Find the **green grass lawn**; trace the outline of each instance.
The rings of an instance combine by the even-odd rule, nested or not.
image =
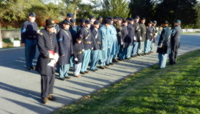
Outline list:
[[[131,113],[142,114],[164,114],[168,113],[187,114],[200,114],[200,50],[197,50],[190,53],[183,55],[178,58],[178,64],[173,66],[168,66],[164,69],[156,69],[159,67],[156,65],[150,68],[146,68],[139,72],[135,74],[133,74],[119,82],[104,89],[98,91],[90,95],[86,96],[80,100],[75,102],[74,104],[68,105],[59,110],[54,113],[57,114],[117,114],[127,114]]]

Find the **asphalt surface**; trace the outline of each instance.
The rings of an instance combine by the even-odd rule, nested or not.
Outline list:
[[[0,114],[9,114],[13,113],[18,114],[36,114],[34,113],[46,114],[51,113],[56,110],[67,104],[70,104],[83,97],[112,84],[128,76],[132,73],[136,73],[144,68],[149,67],[159,62],[158,61],[157,52],[150,55],[133,58],[132,59],[121,62],[109,67],[109,69],[103,70],[100,69],[96,72],[91,72],[85,75],[80,78],[73,77],[71,71],[70,73],[71,79],[66,81],[62,81],[56,78],[54,89],[54,96],[58,99],[54,102],[49,101],[48,105],[44,105],[41,103],[40,92],[40,75],[35,71],[28,71],[25,66],[24,50],[25,49],[21,48],[13,50],[7,49],[6,50],[0,49]],[[198,49],[200,49],[200,33],[194,34],[182,35],[181,42],[181,47],[179,51],[179,55]]]

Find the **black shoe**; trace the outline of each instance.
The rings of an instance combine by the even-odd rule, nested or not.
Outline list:
[[[106,66],[109,66],[109,64],[106,64]]]
[[[37,69],[33,66],[30,68],[33,70]]]
[[[67,79],[63,78],[60,78],[60,80],[65,81]]]
[[[68,76],[66,77],[65,78],[65,79],[69,79],[72,78]]]
[[[103,67],[106,69],[108,69],[108,67],[106,66]]]
[[[32,71],[32,68],[26,68],[30,71]]]
[[[95,71],[98,71],[98,69],[95,69]]]
[[[85,74],[85,72],[80,72],[81,74]]]
[[[106,68],[102,66],[99,68],[104,69]]]
[[[94,72],[97,70],[90,70]]]
[[[120,62],[115,58],[114,57],[113,62]]]
[[[47,100],[55,101],[56,99],[57,98],[53,97],[50,93],[47,98],[49,99]]]
[[[112,63],[108,64],[111,65],[115,65]]]
[[[86,71],[85,71],[86,74],[90,72]]]

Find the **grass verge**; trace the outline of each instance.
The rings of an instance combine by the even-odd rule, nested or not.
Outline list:
[[[181,56],[178,59],[178,64],[172,66],[168,66],[164,69],[156,69],[158,68],[157,64],[149,68],[146,68],[135,74],[133,74],[119,82],[112,85],[104,89],[100,90],[77,101],[74,104],[68,105],[57,111],[53,114],[127,114],[131,113],[142,114],[164,114],[168,113],[189,114],[200,114],[200,68],[200,49]]]

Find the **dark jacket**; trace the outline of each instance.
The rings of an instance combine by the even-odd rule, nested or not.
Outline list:
[[[78,29],[78,26],[74,26],[73,29],[71,26],[69,29],[70,32],[73,40],[73,43],[77,42],[76,41]]]
[[[71,55],[73,52],[73,43],[71,34],[69,30],[61,29],[60,30],[57,34],[57,37],[59,49],[59,53],[60,57],[58,61],[58,65],[63,65],[68,64],[70,63],[70,59]]]
[[[142,39],[141,42],[147,41],[146,40],[146,26],[144,24],[140,24],[141,31],[141,35]]]
[[[98,31],[94,30],[96,29],[94,28],[91,30],[92,34],[92,44],[93,50],[98,50],[102,49],[102,37],[100,32],[97,28]]]
[[[21,42],[24,43],[25,43],[25,39],[29,39],[33,40],[37,39],[37,29],[38,31],[37,27],[38,27],[36,22],[33,22],[33,23],[29,21],[28,21],[24,22],[24,24],[22,25],[21,32]]]
[[[135,35],[135,29],[134,29],[132,24],[129,23],[127,27],[128,33],[129,42],[129,46],[132,46],[133,44],[134,39]]]
[[[75,43],[73,47],[74,51],[74,59],[77,58],[78,60],[79,61],[74,61],[75,64],[81,63],[82,61],[82,54],[84,50],[84,48],[83,43],[80,43],[80,44],[76,42]]]
[[[147,27],[146,31],[147,29],[146,34],[146,40],[148,40],[152,41],[153,39],[153,28],[151,27]]]
[[[122,39],[122,25],[120,25],[116,23],[114,23],[114,27],[116,28],[117,33],[118,45],[121,45]]]
[[[37,65],[36,64],[36,69],[41,75],[45,75],[49,74],[47,72],[47,64],[51,61],[48,57],[47,59],[47,56],[49,52],[47,51],[55,51],[53,52],[58,53],[58,46],[57,42],[56,35],[55,33],[49,34],[49,33],[46,29],[42,29],[38,34],[37,39],[38,37],[38,47],[40,54],[38,58]],[[53,73],[55,72],[54,70]]]
[[[170,46],[171,32],[168,26],[167,26],[165,27],[164,27],[161,33],[160,38],[158,44],[158,45],[162,44],[162,46],[160,49],[158,46],[157,53],[164,54],[170,53],[169,52]]]
[[[171,47],[174,48],[180,48],[180,39],[182,30],[179,24],[178,26],[176,26],[172,29],[171,42]]]
[[[91,30],[86,28],[87,27],[83,27],[83,29],[82,27],[79,33],[79,37],[81,34],[83,39],[82,40],[84,45],[84,49],[87,50],[92,48],[92,35]]]
[[[130,42],[130,38],[128,36],[128,31],[126,26],[122,26],[122,37],[123,43],[122,48],[127,48],[128,47]]]
[[[141,33],[141,29],[139,23],[134,23],[133,28],[134,26],[135,31],[135,34],[136,38],[135,42],[140,42]]]

